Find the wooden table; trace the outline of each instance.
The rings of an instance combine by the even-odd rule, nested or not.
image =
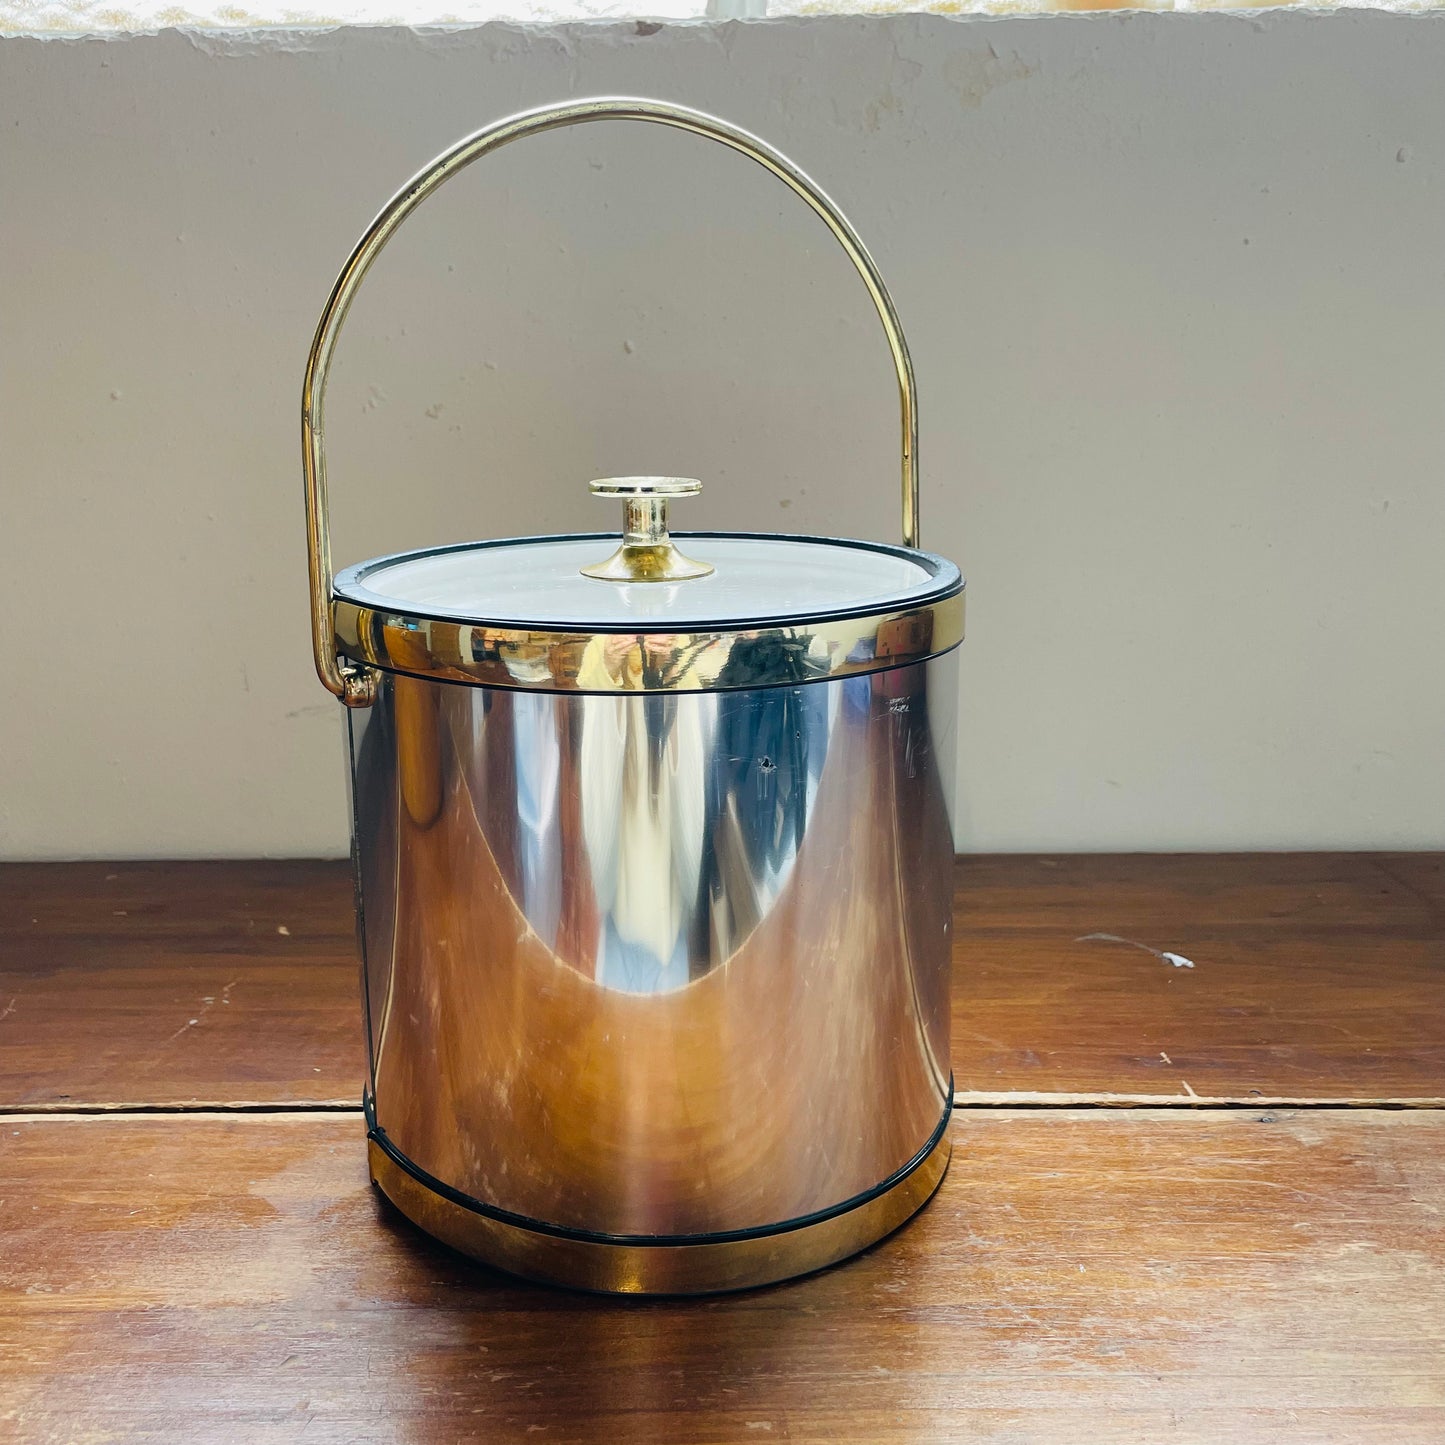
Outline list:
[[[367,1183],[360,1112],[361,1042],[347,872],[331,863],[8,865],[0,879],[0,1438],[21,1441],[788,1441],[1209,1442],[1445,1442],[1445,856],[1266,856],[977,858],[960,863],[953,1035],[959,1093],[953,1169],[917,1222],[852,1262],[787,1286],[697,1302],[594,1299],[514,1283],[433,1245],[377,1200]]]

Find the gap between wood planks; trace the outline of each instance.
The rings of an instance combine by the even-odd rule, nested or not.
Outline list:
[[[960,1091],[954,1095],[953,1112],[1001,1110],[1159,1109],[1192,1112],[1218,1110],[1284,1109],[1330,1111],[1353,1110],[1445,1110],[1445,1097],[1377,1098],[1320,1098],[1277,1096],[1171,1096],[1140,1094]],[[124,1104],[0,1106],[0,1120],[26,1122],[116,1118],[171,1118],[208,1119],[231,1118],[303,1118],[319,1115],[362,1115],[360,1104],[344,1100],[285,1103],[244,1102],[146,1105]]]

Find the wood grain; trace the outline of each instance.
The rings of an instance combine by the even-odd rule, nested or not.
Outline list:
[[[1,1126],[0,1426],[20,1441],[370,1441],[893,1442],[999,1441],[1017,1445],[1136,1445],[1139,1441],[1435,1445],[1445,1436],[1445,1118],[1436,1112],[1061,1111],[974,1112],[957,1121],[955,1163],[934,1203],[911,1225],[859,1259],[794,1285],[703,1302],[642,1302],[583,1297],[513,1284],[430,1243],[378,1202],[366,1183],[360,1123],[328,1116],[10,1118]]]
[[[248,862],[7,864],[0,872],[0,1106],[73,1108],[86,1105],[358,1102],[361,1090],[363,1041],[349,866],[342,862]]]
[[[1274,1099],[1431,1102],[1445,1096],[1445,855],[1278,855],[970,858],[960,861],[955,953],[953,1052],[958,1085],[974,1100],[1029,1092],[1053,1101],[1080,1095],[1169,1101]],[[344,863],[5,864],[0,876],[0,1108],[352,1103],[360,1096],[363,1057],[348,866]],[[1147,948],[1189,957],[1194,968],[1174,968]],[[1077,940],[1102,932],[1146,946]]]
[[[966,1096],[1005,1093],[1174,1099],[1445,1102],[1445,872],[1440,855],[1284,855],[968,858],[960,861],[955,938],[953,1049],[957,1086]],[[1187,958],[1193,967],[1175,966],[1163,953]]]

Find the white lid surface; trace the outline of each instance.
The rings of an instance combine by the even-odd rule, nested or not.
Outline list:
[[[613,629],[746,624],[858,611],[885,610],[956,588],[961,583],[956,567],[928,553],[871,543],[777,536],[674,534],[688,556],[713,565],[713,574],[676,583],[616,583],[582,576],[580,568],[605,559],[618,540],[615,534],[584,537],[539,538],[477,544],[379,559],[342,571],[335,580],[338,594],[361,605],[402,613],[486,623]]]

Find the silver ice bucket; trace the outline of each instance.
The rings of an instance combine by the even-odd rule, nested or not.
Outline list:
[[[856,1252],[900,1225],[930,1197],[948,1165],[952,777],[964,584],[954,564],[918,549],[916,422],[911,364],[891,297],[854,229],[810,178],[756,137],[697,111],[646,100],[600,98],[536,110],[495,124],[454,145],[395,195],[348,258],[319,323],[304,381],[303,428],[313,642],[320,680],[349,707],[354,853],[369,1054],[366,1106],[372,1179],[413,1222],[460,1250],[516,1274],[602,1291],[688,1293],[749,1287],[814,1270]],[[662,123],[722,142],[763,165],[815,209],[853,261],[875,302],[896,365],[902,412],[903,546],[803,536],[667,532],[667,500],[699,490],[691,479],[621,477],[591,484],[623,501],[623,533],[459,543],[382,557],[332,574],[321,417],[332,350],[354,292],[395,228],[448,177],[512,139],[603,118]]]

